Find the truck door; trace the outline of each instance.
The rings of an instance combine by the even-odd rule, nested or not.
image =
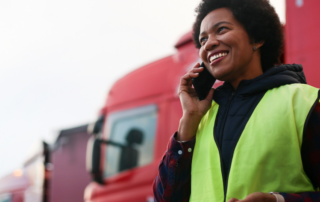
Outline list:
[[[158,115],[157,106],[155,105],[148,105],[141,107],[115,112],[110,114],[107,118],[104,134],[107,140],[114,144],[107,144],[105,148],[105,156],[103,173],[105,181],[105,193],[103,199],[100,201],[138,201],[145,202],[149,196],[152,196],[152,191],[151,186],[155,175],[157,164],[153,162],[154,154],[154,142]]]

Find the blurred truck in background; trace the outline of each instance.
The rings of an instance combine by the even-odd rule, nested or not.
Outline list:
[[[90,136],[87,132],[87,125],[81,126],[61,131],[53,145],[49,145],[43,142],[36,151],[24,164],[22,169],[17,169],[11,174],[6,176],[0,180],[0,202],[56,202],[74,202],[83,201],[83,195],[85,187],[91,180],[90,175],[86,172],[85,165],[85,151],[88,140]]]
[[[48,189],[49,171],[50,173],[49,154],[48,156],[49,148],[47,143],[42,142],[37,152],[32,155],[24,164],[22,169],[17,169],[11,174],[6,176],[0,180],[0,202],[24,202],[29,201],[35,202],[46,201]]]

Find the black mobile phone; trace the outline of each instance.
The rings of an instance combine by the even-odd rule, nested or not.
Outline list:
[[[192,83],[197,94],[199,98],[199,100],[204,100],[207,96],[212,87],[216,80],[210,72],[208,71],[203,62],[202,62],[200,66],[201,67],[202,67],[205,69],[201,72],[200,72],[198,77],[196,78],[192,78]]]

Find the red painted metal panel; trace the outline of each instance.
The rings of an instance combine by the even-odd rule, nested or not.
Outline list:
[[[303,65],[306,76],[308,83],[313,86],[320,87],[320,82],[319,78],[320,72],[320,68],[318,67],[320,62],[320,48],[320,21],[319,19],[320,15],[319,11],[320,5],[320,0],[286,0],[286,7],[285,46],[285,63],[295,63]]]
[[[145,99],[152,96],[157,96],[165,94],[171,94],[173,97],[177,92],[177,87],[179,83],[180,76],[183,75],[190,66],[195,64],[198,59],[198,54],[196,50],[191,42],[188,43],[181,46],[178,53],[172,56],[169,56],[149,64],[134,71],[128,74],[116,82],[113,86],[110,91],[107,99],[106,108],[114,107],[114,106],[128,103],[135,100],[141,99]]]

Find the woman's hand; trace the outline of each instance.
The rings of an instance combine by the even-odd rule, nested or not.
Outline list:
[[[233,198],[228,201],[229,202],[277,202],[277,200],[275,196],[274,195],[260,192],[256,192],[254,193],[253,193],[249,195],[243,200],[241,200]]]
[[[192,86],[192,78],[198,77],[199,73],[203,71],[203,67],[200,67],[200,63],[197,63],[192,70],[191,70],[182,77],[180,81],[179,92],[179,96],[183,111],[183,116],[180,121],[178,132],[177,140],[184,141],[189,140],[195,136],[199,124],[203,115],[207,112],[211,105],[214,89],[211,89],[208,95],[205,100],[200,101],[196,93],[194,88]]]

